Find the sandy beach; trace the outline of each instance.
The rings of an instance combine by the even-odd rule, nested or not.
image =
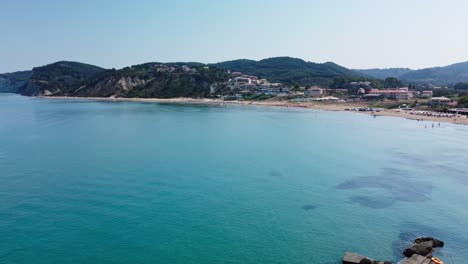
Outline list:
[[[38,98],[54,99],[77,100],[113,101],[134,102],[174,103],[193,104],[218,105],[252,105],[259,106],[282,107],[304,108],[328,111],[349,111],[345,109],[364,107],[369,107],[369,105],[364,103],[347,103],[325,102],[301,102],[279,101],[270,100],[264,101],[225,101],[216,99],[200,98],[171,98],[167,99],[157,98],[124,98],[102,97],[77,97],[55,96],[38,96]],[[388,116],[399,117],[414,120],[432,121],[437,123],[441,122],[468,125],[468,117],[460,115],[459,116],[450,118],[446,117],[424,116],[413,115],[408,112],[397,109],[384,109],[379,112],[369,112],[353,111],[353,112],[371,115],[382,116]]]

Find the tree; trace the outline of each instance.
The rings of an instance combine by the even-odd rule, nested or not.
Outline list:
[[[441,88],[437,89],[434,89],[433,92],[433,96],[436,97],[446,96],[450,95],[450,93],[449,89],[445,88]]]
[[[468,94],[461,96],[458,101],[458,106],[461,107],[468,107]]]
[[[461,83],[457,83],[454,87],[455,90],[468,90],[468,83],[464,83],[460,82]]]
[[[398,79],[393,77],[389,77],[384,80],[384,88],[398,88],[402,87],[402,82]]]

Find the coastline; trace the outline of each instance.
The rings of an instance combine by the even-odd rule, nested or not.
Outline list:
[[[345,103],[323,102],[301,102],[279,101],[226,101],[215,99],[202,98],[198,99],[181,97],[177,98],[169,98],[165,99],[159,98],[125,98],[103,97],[79,97],[57,96],[38,96],[35,98],[53,99],[76,100],[111,101],[109,102],[141,102],[164,103],[196,104],[209,105],[245,105],[262,106],[279,107],[302,108],[327,111],[339,111],[352,112],[380,116],[387,116],[404,118],[412,120],[417,120],[430,121],[438,123],[449,123],[461,125],[468,125],[468,118],[465,116],[461,116],[450,118],[446,117],[424,116],[413,115],[407,112],[396,109],[384,109],[379,112],[372,112],[349,111],[345,109],[351,108],[368,107],[370,105],[355,103]]]

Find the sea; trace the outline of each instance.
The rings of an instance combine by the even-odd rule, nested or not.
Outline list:
[[[403,258],[402,252],[417,236],[431,236],[445,241],[445,246],[434,253],[447,264],[468,264],[468,126],[445,123],[420,122],[394,117],[373,117],[366,114],[277,107],[204,105],[47,99],[0,93],[0,264],[81,263],[203,264],[238,263],[339,264],[345,252],[356,252],[375,259],[397,261]]]

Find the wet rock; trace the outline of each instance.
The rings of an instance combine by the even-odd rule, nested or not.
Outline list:
[[[404,250],[403,254],[408,258],[409,258],[416,254],[417,255],[423,256],[427,257],[432,255],[432,251],[433,252],[435,247],[442,247],[444,246],[444,242],[440,240],[432,238],[433,237],[422,237],[415,239],[414,244],[410,247]]]
[[[360,264],[362,260],[366,258],[367,257],[354,253],[346,252],[343,258],[342,263],[345,264]]]
[[[429,258],[418,255],[416,255],[416,254],[409,258],[405,258],[401,264],[432,264],[431,260]]]
[[[430,237],[421,237],[414,240],[416,241],[413,241],[417,244],[424,242],[430,241],[434,244],[431,246],[436,247],[442,247],[444,246],[444,242],[440,240]]]
[[[346,252],[343,258],[342,263],[345,264],[393,264],[389,261],[377,261],[361,255],[354,253]]]
[[[403,253],[404,256],[409,258],[415,254],[423,256],[427,256],[431,254],[433,251],[433,242],[431,241],[425,241],[413,245],[412,247],[405,249],[405,251]]]
[[[360,264],[374,264],[374,261],[371,260],[367,258],[363,258],[359,263]]]

